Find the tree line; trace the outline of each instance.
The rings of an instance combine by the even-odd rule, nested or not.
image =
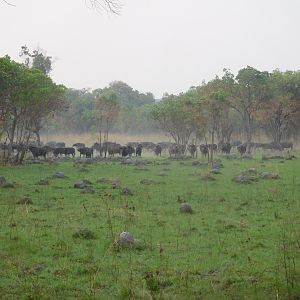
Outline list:
[[[279,145],[283,140],[297,135],[300,128],[300,71],[288,71],[282,72],[278,70],[271,72],[261,71],[247,65],[235,75],[225,68],[222,77],[217,77],[208,82],[204,82],[199,86],[190,88],[187,92],[176,95],[168,95],[160,102],[154,105],[151,111],[151,117],[158,122],[160,128],[169,134],[177,144],[187,144],[191,139],[206,140],[213,144],[217,140],[221,142],[230,142],[233,134],[242,136],[247,147],[248,154],[250,152],[254,134],[258,131],[264,130],[273,142]]]
[[[108,108],[106,104],[110,101],[116,103],[118,113],[115,113],[113,118],[109,125],[110,130],[125,134],[130,133],[151,132],[158,131],[149,113],[155,101],[154,97],[152,93],[142,93],[134,89],[124,82],[118,81],[114,81],[109,84],[109,86],[92,90],[90,89],[66,89],[66,101],[68,105],[68,110],[57,114],[53,121],[50,120],[47,125],[47,132],[50,133],[60,132],[65,133],[95,133],[99,132],[99,115],[103,114]]]
[[[64,132],[97,133],[99,142],[108,141],[108,132],[113,129],[122,132],[148,130],[155,130],[149,115],[150,106],[156,102],[152,93],[141,93],[123,82],[119,81],[112,82],[108,87],[92,90],[88,89],[76,90],[54,83],[49,74],[52,69],[52,57],[47,55],[43,50],[39,49],[31,51],[25,45],[21,49],[20,56],[24,59],[23,63],[17,63],[8,56],[0,57],[0,145],[12,154],[13,150],[17,150],[16,162],[21,162],[29,145],[33,144],[41,146],[41,134],[48,132]]]
[[[300,71],[276,71],[270,72],[261,71],[249,66],[238,71],[235,75],[225,68],[222,75],[178,95],[165,95],[161,101],[155,101],[153,93],[141,93],[122,81],[112,82],[108,87],[92,90],[88,89],[76,90],[54,83],[49,75],[52,69],[52,58],[41,50],[30,51],[25,45],[21,50],[20,55],[24,59],[24,63],[17,63],[8,56],[0,58],[0,138],[10,150],[15,145],[23,145],[17,160],[22,160],[26,148],[32,140],[36,140],[39,146],[42,132],[64,132],[97,133],[99,144],[109,140],[109,132],[113,130],[122,133],[144,133],[160,130],[168,134],[179,145],[186,145],[194,141],[205,141],[213,144],[217,142],[231,142],[233,136],[242,138],[250,152],[253,135],[262,130],[277,144],[298,134],[300,125]]]

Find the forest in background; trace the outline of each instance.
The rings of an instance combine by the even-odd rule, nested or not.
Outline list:
[[[24,63],[17,63],[8,56],[0,58],[0,136],[3,148],[8,147],[9,151],[16,149],[21,152],[23,157],[29,145],[36,142],[40,146],[41,136],[59,134],[88,134],[98,137],[94,140],[100,143],[111,141],[111,133],[117,133],[125,135],[163,133],[178,145],[206,143],[230,143],[237,139],[247,144],[247,152],[251,152],[251,145],[262,132],[267,138],[269,142],[273,142],[277,149],[281,149],[280,143],[297,139],[300,131],[300,71],[285,71],[275,70],[271,72],[258,70],[250,66],[240,69],[235,75],[228,69],[223,69],[223,74],[177,95],[165,94],[160,101],[155,101],[152,93],[141,93],[122,81],[114,81],[107,87],[93,90],[87,89],[77,90],[54,83],[50,76],[52,68],[52,58],[39,49],[31,51],[24,45],[19,56],[24,58]]]
[[[79,90],[71,88],[67,89],[65,96],[66,100],[67,109],[55,114],[49,120],[44,128],[49,134],[58,133],[76,133],[81,134],[92,133],[96,133],[98,129],[96,120],[97,106],[97,101],[102,97],[109,97],[113,96],[118,104],[118,114],[111,126],[113,131],[126,134],[145,133],[152,133],[159,130],[149,115],[152,105],[156,102],[152,93],[142,93],[134,89],[127,84],[121,81],[114,81],[107,87],[93,90],[89,89],[83,89]]]

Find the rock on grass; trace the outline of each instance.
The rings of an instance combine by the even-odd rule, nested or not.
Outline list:
[[[4,176],[0,176],[0,186],[2,186],[7,182]]]
[[[238,183],[249,184],[255,182],[259,181],[258,180],[258,177],[253,175],[239,175],[234,178],[233,179],[234,182]]]
[[[73,234],[74,239],[75,238],[86,239],[95,239],[96,237],[94,233],[89,229],[85,228],[87,229],[80,229]]]
[[[52,177],[55,178],[61,178],[59,179],[67,178],[65,174],[63,173],[65,172],[58,172],[54,173]]]
[[[134,238],[132,234],[128,232],[123,232],[119,235],[118,242],[121,245],[133,245],[134,243]]]
[[[266,172],[261,172],[260,175],[261,178],[264,179],[278,179],[280,178],[279,174],[270,172],[268,172],[264,171]]]
[[[78,180],[76,183],[75,181],[74,188],[83,189],[85,188],[90,184],[92,183],[90,181],[85,179],[80,179],[82,180]]]
[[[4,176],[0,176],[0,186],[4,188],[12,188],[14,187],[13,183],[10,182],[6,180]]]
[[[140,240],[134,239],[133,235],[131,233],[127,232],[123,232],[119,235],[118,239],[116,239],[113,246],[114,246],[115,250],[119,250],[122,248],[128,248],[137,250],[141,250],[145,249],[145,243],[141,242]]]
[[[180,208],[180,212],[183,213],[189,213],[189,214],[193,213],[193,212],[192,208],[190,204],[186,202],[182,202],[184,203],[181,203]]]

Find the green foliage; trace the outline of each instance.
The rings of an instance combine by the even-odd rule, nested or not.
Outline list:
[[[47,75],[51,72],[52,68],[52,57],[45,54],[43,50],[37,49],[39,50],[33,50],[32,54],[27,46],[22,46],[21,49],[20,56],[24,56],[25,58],[25,65],[29,68],[37,69],[40,70],[43,74]]]
[[[191,135],[196,129],[195,124],[195,119],[192,111],[194,103],[189,95],[182,95],[176,96],[172,95],[164,98],[158,103],[152,107],[151,113],[151,117],[159,123],[161,128],[162,129],[172,136],[176,144],[186,145]]]
[[[51,79],[41,71],[37,69],[30,69],[23,65],[15,62],[7,56],[0,58],[0,99],[3,122],[2,126],[8,137],[11,145],[14,143],[20,143],[27,145],[34,132],[37,136],[40,130],[43,126],[43,121],[52,113],[64,107],[64,99],[65,87],[54,83]]]
[[[103,89],[87,90],[85,89],[81,90],[69,89],[66,95],[69,106],[69,111],[61,113],[58,120],[52,125],[53,129],[59,130],[59,128],[63,128],[67,130],[80,132],[97,131],[97,123],[93,117],[98,99],[105,98],[112,102],[117,102],[120,107],[119,117],[114,123],[114,129],[123,132],[133,131],[150,130],[154,128],[152,122],[148,116],[149,106],[153,105],[155,101],[153,95],[150,93],[143,94],[133,89],[125,83],[118,81],[110,83],[109,87]]]

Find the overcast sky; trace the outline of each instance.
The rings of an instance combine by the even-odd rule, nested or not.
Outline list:
[[[277,68],[284,70],[300,70],[300,0],[123,0],[123,8],[120,16],[96,12],[87,7],[84,0],[9,0],[17,6],[8,6],[0,0],[0,57],[6,54],[19,61],[18,53],[23,44],[33,49],[37,47],[47,50],[47,54],[56,58],[51,75],[56,82],[75,88],[103,88],[114,80],[121,80],[143,92],[152,91],[157,99],[165,92],[176,94],[213,77],[217,74],[221,74],[224,67],[229,68],[234,72],[248,65],[264,70],[272,71]]]

